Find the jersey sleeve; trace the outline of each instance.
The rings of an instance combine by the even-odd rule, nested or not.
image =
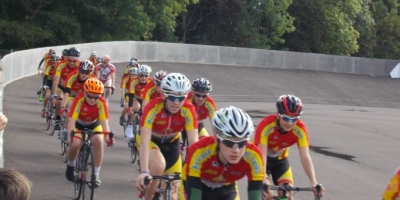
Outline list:
[[[79,74],[73,73],[69,75],[68,76],[66,80],[68,81],[65,82],[65,86],[63,87],[71,89],[73,83],[76,79],[78,75]]]
[[[181,109],[181,113],[182,115],[185,119],[185,130],[188,131],[199,128],[198,127],[198,122],[197,115],[195,109],[195,107],[190,102],[186,101],[185,102]]]
[[[253,141],[255,145],[261,144],[263,145],[267,145],[268,143],[268,137],[270,131],[271,133],[274,129],[274,127],[273,123],[268,123],[267,120],[268,122],[267,118],[264,118],[258,125],[255,132],[254,141]]]
[[[399,167],[396,172],[391,179],[385,190],[382,195],[382,199],[385,200],[391,200],[396,199],[399,197],[400,197],[399,193],[400,191],[400,167]]]
[[[147,104],[143,110],[142,118],[140,127],[141,126],[142,128],[142,126],[147,128],[152,129],[153,125],[155,119],[157,114],[156,103],[158,102],[157,99],[154,99]]]
[[[208,116],[211,120],[212,119],[216,110],[216,105],[214,100],[210,97],[209,98],[205,103],[205,107],[207,108],[208,112]]]
[[[304,147],[308,147],[309,145],[309,138],[306,126],[300,121],[293,127],[293,133],[297,136],[298,140],[297,144],[299,148]]]
[[[84,101],[84,97],[83,94],[78,94],[80,95],[77,95],[74,99],[71,104],[70,109],[68,116],[70,118],[72,118],[76,120],[78,119],[81,105],[83,101],[82,102],[82,98]]]
[[[61,74],[63,67],[64,63],[59,63],[56,67],[56,71],[55,76],[59,76],[60,78]]]
[[[104,98],[99,98],[98,104],[98,108],[99,120],[107,120],[109,116],[108,115],[108,107],[106,102]]]
[[[248,164],[250,168],[250,170],[248,170],[247,177],[249,181],[263,181],[265,173],[264,164],[263,162],[261,150],[256,146],[255,145],[250,143],[247,147],[244,155],[244,159]]]

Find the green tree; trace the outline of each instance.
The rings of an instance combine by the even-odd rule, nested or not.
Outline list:
[[[353,24],[362,7],[362,0],[339,0],[335,1],[327,0],[296,0],[288,9],[291,16],[295,18],[295,23],[296,30],[292,33],[285,35],[286,45],[289,49],[295,51],[319,53],[342,55],[349,55],[357,52],[359,47],[356,40],[359,38],[359,33],[354,29]]]
[[[359,47],[359,51],[352,55],[354,56],[365,57],[373,57],[375,56],[374,51],[375,46],[376,48],[376,29],[375,25],[376,25],[375,21],[373,17],[372,8],[373,10],[373,4],[372,0],[363,0],[362,8],[360,13],[357,16],[354,24],[354,28],[359,32],[360,36],[358,40]]]

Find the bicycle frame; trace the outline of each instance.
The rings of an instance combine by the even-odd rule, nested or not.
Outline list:
[[[144,181],[144,184],[147,185],[149,184],[151,180],[165,181],[166,185],[165,186],[165,190],[162,190],[162,189],[155,191],[161,194],[164,193],[165,200],[171,200],[172,198],[172,188],[171,186],[173,181],[182,179],[180,173],[175,173],[170,175],[156,176],[152,176],[150,179],[150,176],[147,176]],[[159,188],[161,184],[162,185],[160,182]],[[145,195],[145,192],[144,193]]]

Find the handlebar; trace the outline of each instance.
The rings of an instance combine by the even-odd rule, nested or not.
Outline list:
[[[171,182],[175,180],[180,180],[181,178],[181,174],[179,173],[174,173],[174,174],[159,176],[155,176],[149,177],[151,176],[146,176],[144,180],[144,184],[147,185],[149,184],[151,180],[165,180],[169,182]]]
[[[291,186],[287,184],[285,184],[281,186],[270,186],[266,184],[263,184],[263,189],[264,191],[268,191],[268,189],[275,190],[283,190],[288,192],[293,191],[313,191],[313,187],[297,187]],[[317,184],[315,187],[317,191],[317,196],[320,197],[321,197],[322,184]]]

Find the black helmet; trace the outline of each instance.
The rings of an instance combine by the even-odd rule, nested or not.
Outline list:
[[[71,57],[80,57],[80,50],[74,47],[72,47],[68,50],[68,54],[67,55]]]
[[[287,94],[288,95],[283,95],[279,97],[276,103],[277,110],[279,114],[285,114],[291,116],[299,116],[302,114],[303,110],[303,105],[300,99],[297,97],[293,95]]]
[[[212,91],[212,87],[211,82],[204,78],[199,78],[195,79],[192,83],[192,90],[194,91],[203,92],[207,92],[207,93],[211,91]]]

